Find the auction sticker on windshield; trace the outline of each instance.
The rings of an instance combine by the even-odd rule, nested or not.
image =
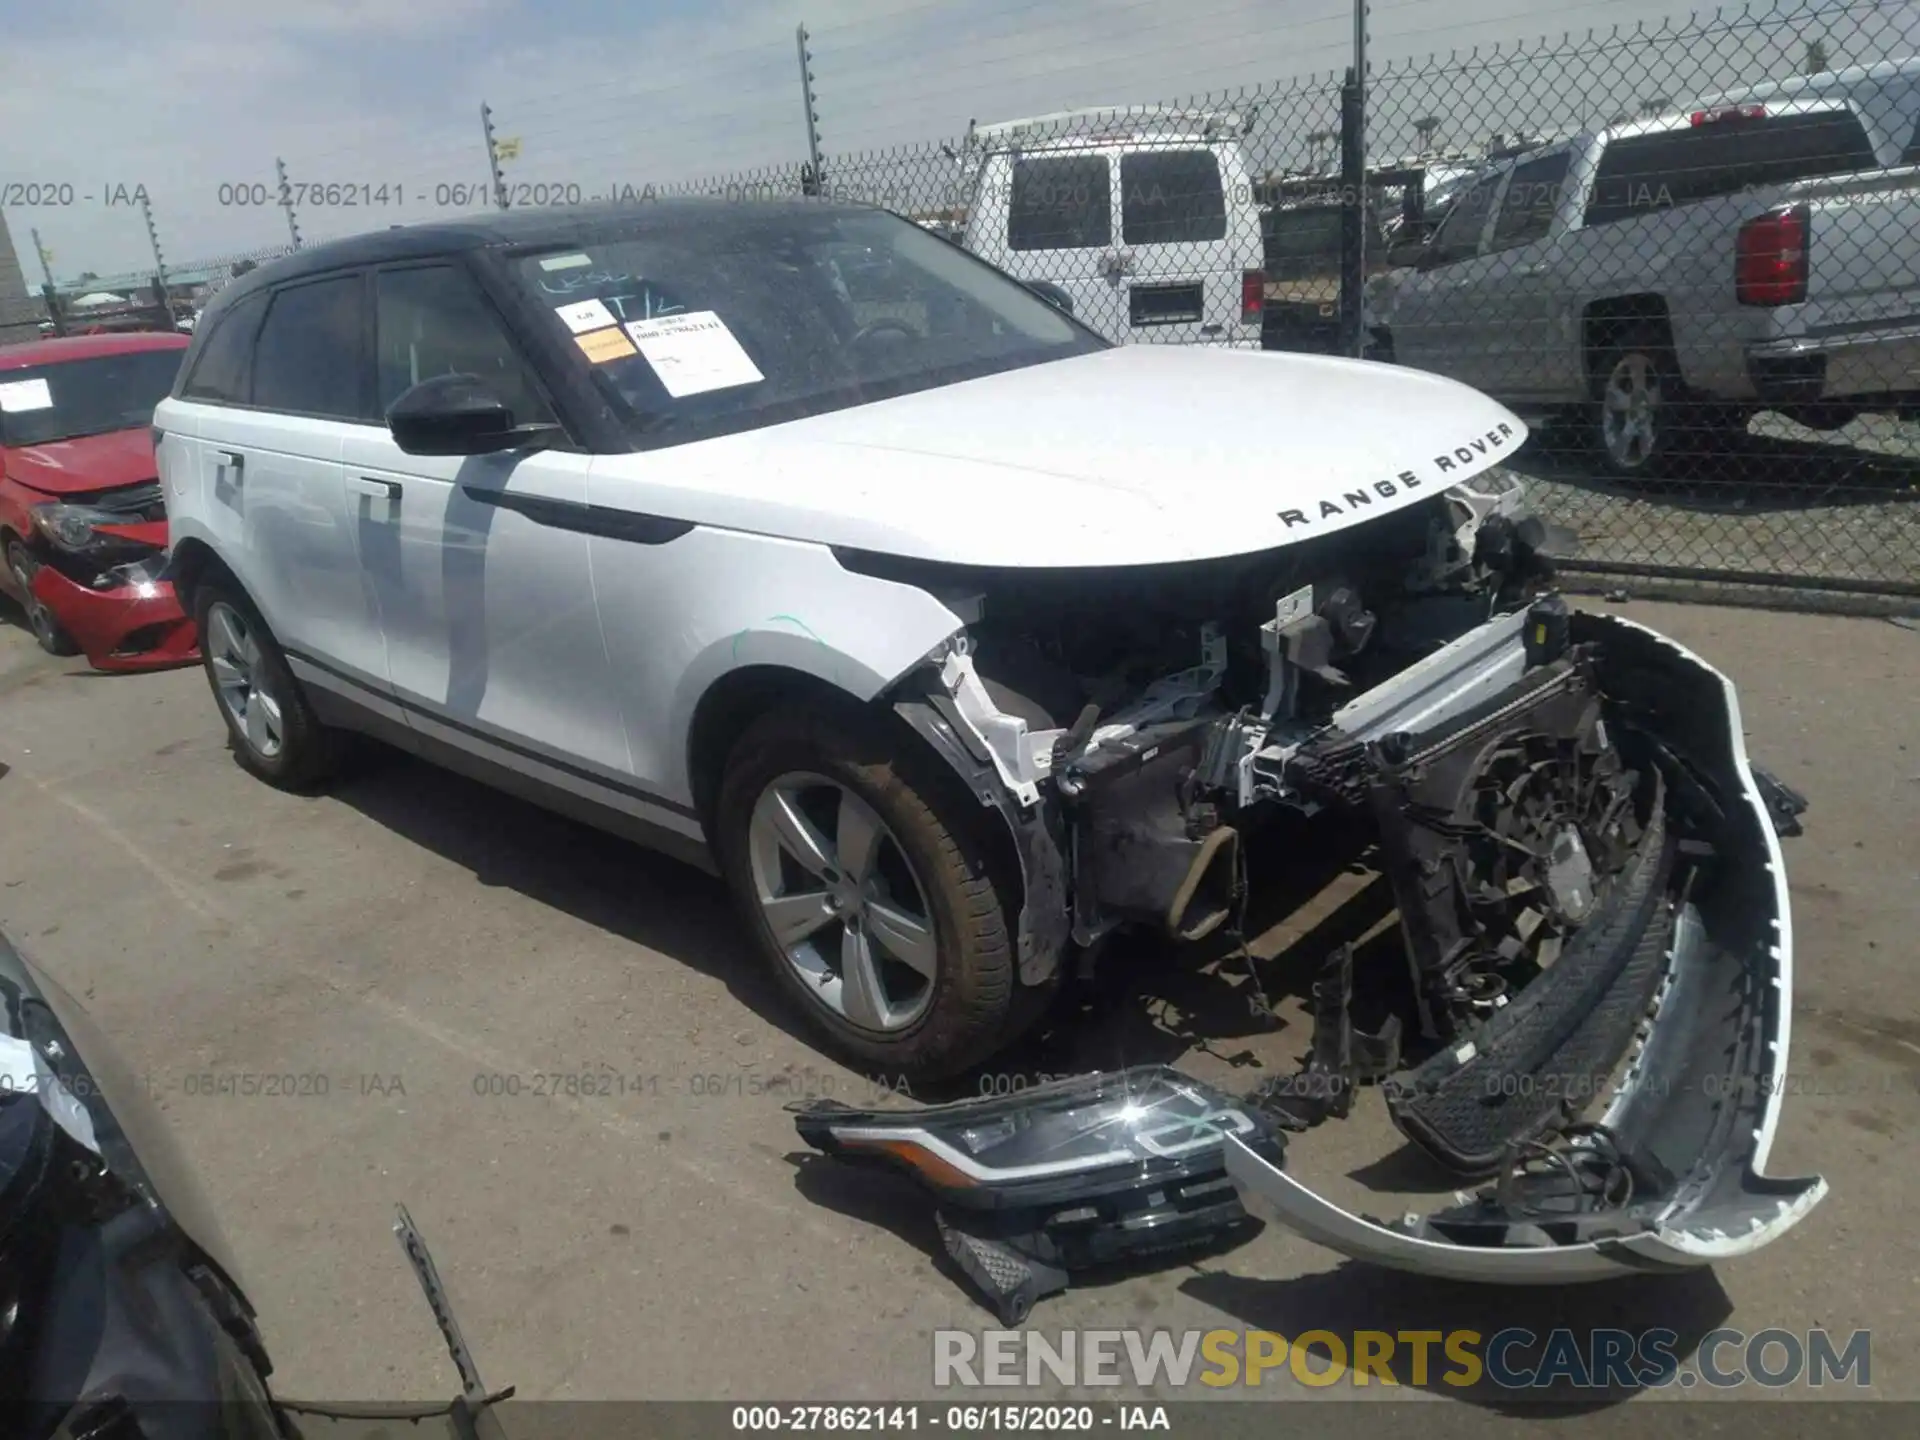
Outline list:
[[[706,311],[630,323],[625,328],[672,398],[677,398],[763,381],[763,375],[716,312]]]
[[[555,313],[576,335],[613,326],[619,323],[614,315],[602,301],[596,298],[590,298],[582,301],[556,307]]]
[[[49,383],[43,376],[25,380],[0,383],[0,413],[23,413],[51,408],[53,404]]]
[[[634,356],[636,352],[634,344],[617,328],[609,328],[575,336],[576,343],[591,363],[600,364]]]

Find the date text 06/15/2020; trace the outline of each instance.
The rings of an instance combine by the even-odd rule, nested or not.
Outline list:
[[[1165,1406],[1146,1404],[991,1404],[880,1403],[874,1404],[774,1404],[734,1406],[730,1426],[735,1433],[858,1432],[897,1435],[925,1430],[962,1435],[1014,1432],[1043,1433],[1088,1433],[1103,1429],[1172,1431],[1173,1427]]]

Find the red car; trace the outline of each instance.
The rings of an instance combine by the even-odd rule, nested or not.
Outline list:
[[[151,427],[153,409],[170,389],[191,338],[181,333],[125,333],[48,339],[0,348],[0,586],[21,602],[40,646],[57,656],[83,653],[99,670],[150,670],[198,661],[195,629],[163,575],[167,537],[166,511],[155,464]]]

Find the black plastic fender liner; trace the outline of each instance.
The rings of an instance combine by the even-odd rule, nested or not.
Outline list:
[[[988,758],[975,753],[949,699],[934,694],[925,698],[903,698],[896,702],[894,709],[956,772],[981,803],[999,813],[1009,829],[1021,869],[1023,897],[1016,938],[1019,978],[1026,986],[1040,986],[1052,979],[1071,940],[1066,865],[1046,804],[1024,809],[1001,781]]]
[[[1711,804],[1688,804],[1688,786],[1669,773],[1667,819],[1706,828],[1714,854],[1676,919],[1665,972],[1639,1042],[1598,1123],[1660,1183],[1648,1193],[1631,1191],[1623,1202],[1575,1213],[1555,1210],[1520,1185],[1438,1213],[1386,1222],[1341,1209],[1234,1136],[1225,1137],[1226,1165],[1250,1210],[1348,1256],[1394,1269],[1478,1283],[1551,1285],[1598,1280],[1636,1271],[1695,1269],[1761,1249],[1797,1224],[1828,1192],[1824,1178],[1770,1176],[1766,1170],[1786,1088],[1794,964],[1786,871],[1768,802],[1746,754],[1738,697],[1728,679],[1678,643],[1617,616],[1581,612],[1572,617],[1573,640],[1601,645],[1600,679],[1615,715],[1658,744]]]

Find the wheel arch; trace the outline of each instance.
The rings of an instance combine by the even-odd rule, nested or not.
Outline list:
[[[257,600],[209,542],[189,535],[174,541],[166,572],[183,609],[190,617],[195,614],[197,587],[209,578],[218,578],[232,585],[258,610]]]
[[[709,685],[694,708],[687,734],[686,761],[694,808],[713,843],[717,843],[717,803],[729,757],[748,728],[779,706],[806,703],[842,707],[870,718],[952,783],[949,793],[956,804],[974,803],[983,812],[997,812],[1001,821],[982,825],[979,833],[989,849],[990,861],[1017,902],[1026,954],[1037,962],[1024,967],[1027,985],[1038,985],[1049,977],[1065,941],[1064,877],[1057,852],[1047,865],[1044,854],[1049,837],[1041,816],[1023,817],[987,765],[971,766],[963,744],[926,708],[924,697],[939,685],[925,666],[917,666],[866,698],[813,672],[779,664],[754,664],[730,670]],[[1037,889],[1047,912],[1057,911],[1059,924],[1037,924],[1026,912]]]
[[[686,764],[693,805],[709,835],[714,834],[716,802],[727,762],[740,737],[761,717],[783,705],[808,701],[862,705],[857,695],[807,670],[775,663],[745,665],[721,674],[703,690],[693,707],[686,734]]]
[[[1596,386],[1605,378],[1599,373],[1599,358],[1623,336],[1640,327],[1655,327],[1662,336],[1665,347],[1672,352],[1671,318],[1665,297],[1654,293],[1638,293],[1607,298],[1590,302],[1582,312],[1582,352],[1589,383]]]

